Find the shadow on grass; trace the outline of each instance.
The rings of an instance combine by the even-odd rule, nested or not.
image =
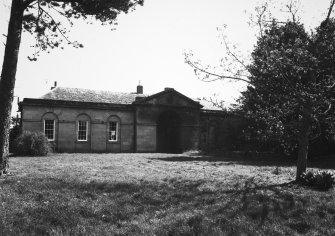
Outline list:
[[[331,223],[335,216],[335,206],[333,196],[325,194],[321,200],[310,192],[292,182],[275,185],[259,185],[254,178],[243,180],[230,187],[223,183],[217,183],[214,188],[205,188],[208,183],[203,180],[190,180],[170,179],[163,183],[151,182],[102,182],[94,181],[87,183],[66,179],[46,178],[40,179],[13,181],[4,181],[3,186],[10,194],[6,197],[2,194],[1,199],[6,205],[6,218],[3,213],[0,217],[0,235],[30,235],[34,234],[49,235],[156,235],[221,235],[262,234],[281,235],[299,233],[303,234],[317,230],[321,221],[325,226],[325,220],[330,222],[329,230],[334,230],[334,225]],[[327,207],[321,207],[327,202]]]
[[[296,166],[296,158],[281,157],[274,155],[266,154],[258,153],[260,154],[254,153],[248,154],[241,152],[226,152],[228,153],[210,154],[196,154],[176,156],[163,157],[159,158],[153,158],[156,160],[170,162],[220,162],[224,165],[231,165],[235,164],[257,166],[282,167],[289,167]],[[335,156],[327,156],[325,157],[316,157],[311,160],[308,160],[308,167],[314,168],[327,169],[335,169]]]
[[[283,167],[290,166],[294,166],[296,162],[291,159],[285,158],[281,158],[277,156],[272,156],[268,154],[267,155],[257,154],[248,154],[241,152],[226,152],[228,153],[212,154],[205,154],[191,155],[173,156],[158,158],[153,158],[156,160],[171,162],[221,162],[226,165],[240,164],[242,165],[265,166],[279,166]]]
[[[335,169],[335,155],[330,155],[332,156],[328,156],[316,157],[309,161],[308,166],[310,167],[324,169]]]

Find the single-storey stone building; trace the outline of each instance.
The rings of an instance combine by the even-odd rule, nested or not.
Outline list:
[[[224,140],[224,121],[226,117],[226,113],[216,110],[206,109],[203,105],[171,88],[167,88],[163,91],[149,96],[143,94],[143,87],[139,85],[135,93],[119,93],[107,91],[97,91],[84,89],[57,87],[38,99],[26,98],[19,104],[23,131],[42,131],[58,152],[163,152],[176,153],[198,148],[205,145],[216,145]]]

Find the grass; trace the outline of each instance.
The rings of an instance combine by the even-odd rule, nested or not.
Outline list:
[[[11,175],[0,178],[0,235],[53,235],[57,236],[70,235],[335,235],[335,191],[322,192],[293,184],[295,168],[292,163],[274,159],[254,157],[243,157],[230,154],[211,156],[203,156],[189,153],[180,155],[170,154],[53,154],[47,157],[11,157]]]

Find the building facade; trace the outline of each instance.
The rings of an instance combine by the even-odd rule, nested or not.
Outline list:
[[[143,95],[143,87],[139,85],[136,93],[116,93],[112,92],[58,87],[38,99],[26,98],[19,104],[21,115],[23,131],[39,131],[44,133],[57,152],[154,152],[177,153],[198,148],[207,142],[214,143],[218,141],[218,136],[210,125],[205,125],[211,120],[222,120],[223,116],[221,112],[206,109],[197,101],[191,99],[171,88],[167,88],[163,91],[149,96]]]

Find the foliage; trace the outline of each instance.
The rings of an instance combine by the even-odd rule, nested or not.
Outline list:
[[[309,157],[314,159],[323,156],[327,156],[335,154],[335,140],[333,134],[332,136],[328,136],[322,135],[318,138],[313,140],[311,140],[309,150]]]
[[[319,170],[315,172],[311,171],[310,171],[303,173],[302,177],[303,183],[307,185],[308,186],[313,187],[320,190],[326,191],[332,188],[335,184],[335,175],[333,172],[329,171],[321,171]]]
[[[144,0],[87,0],[83,1],[77,0],[68,1],[38,0],[26,0],[26,6],[23,21],[23,29],[31,34],[36,38],[36,42],[34,46],[36,50],[33,57],[28,57],[29,60],[36,61],[40,51],[47,51],[51,49],[59,47],[63,49],[65,43],[69,44],[77,48],[84,46],[76,41],[70,41],[68,38],[69,28],[73,26],[73,20],[78,19],[89,21],[93,19],[100,21],[102,25],[117,25],[116,20],[117,16],[121,13],[127,13],[131,10],[135,9],[135,5],[143,5]],[[93,18],[89,18],[89,16],[93,16]]]
[[[24,131],[15,141],[15,147],[14,154],[18,156],[45,156],[48,154],[50,147],[48,139],[47,139],[43,133],[39,132],[34,132]]]
[[[321,122],[331,123],[333,119],[334,110],[330,105],[335,99],[331,86],[335,83],[334,77],[335,73],[334,66],[325,59],[325,52],[333,58],[335,55],[335,46],[333,50],[314,46],[314,40],[322,36],[312,35],[308,35],[305,31],[303,25],[293,22],[289,22],[284,25],[278,25],[275,21],[259,40],[255,49],[252,55],[253,60],[249,70],[251,74],[250,80],[254,86],[249,86],[246,92],[244,92],[241,101],[244,110],[248,116],[254,118],[257,124],[264,124],[263,128],[257,130],[262,138],[271,139],[278,139],[287,154],[291,152],[297,147],[296,137],[299,135],[302,117],[307,113],[312,119],[312,129],[311,138],[321,135]],[[327,37],[328,45],[335,45],[331,40],[335,40],[335,25],[334,20],[331,20],[327,29]],[[327,132],[332,132],[334,127],[330,126]],[[317,29],[318,35],[322,29]]]
[[[9,152],[12,153],[14,152],[15,148],[15,140],[17,139],[21,132],[21,129],[19,125],[15,125],[10,129],[9,138]]]

